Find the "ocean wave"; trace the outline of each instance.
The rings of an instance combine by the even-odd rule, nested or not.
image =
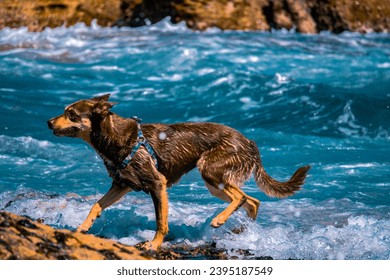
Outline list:
[[[84,146],[57,144],[44,140],[38,140],[29,136],[13,137],[0,135],[0,168],[3,178],[0,182],[0,189],[11,189],[15,190],[20,187],[31,187],[45,191],[53,191],[66,192],[70,189],[78,188],[80,192],[96,187],[103,187],[107,183],[103,176],[106,174],[103,164],[93,151]],[[79,180],[87,174],[96,177],[96,181]],[[81,157],[84,161],[79,161]],[[19,174],[16,176],[12,175]]]
[[[36,159],[51,160],[57,160],[70,161],[70,159],[74,153],[84,154],[88,151],[85,146],[79,145],[70,145],[54,143],[47,140],[39,140],[34,138],[30,136],[23,136],[15,137],[4,135],[0,135],[0,153],[4,155],[13,156],[21,158],[28,157]]]
[[[385,88],[389,83],[390,74],[387,67],[386,50],[390,40],[382,34],[374,35],[344,34],[340,36],[325,33],[313,36],[303,36],[295,33],[233,32],[216,31],[203,33],[191,31],[182,24],[174,25],[167,19],[156,25],[137,28],[114,28],[100,27],[94,22],[91,27],[80,24],[70,27],[48,28],[41,32],[31,33],[26,28],[16,29],[5,29],[0,31],[0,79],[7,77],[8,81],[0,90],[6,96],[15,84],[36,83],[44,94],[49,94],[64,102],[69,102],[101,92],[112,92],[114,101],[125,101],[122,113],[131,109],[151,120],[184,121],[196,119],[206,119],[240,127],[264,128],[292,133],[301,133],[329,137],[364,137],[389,139],[389,110],[385,105],[388,98]],[[1,105],[10,112],[15,104],[9,104]],[[150,110],[142,110],[145,102]],[[161,108],[171,113],[164,115]],[[31,89],[21,88],[25,92]],[[233,109],[237,114],[230,114]]]

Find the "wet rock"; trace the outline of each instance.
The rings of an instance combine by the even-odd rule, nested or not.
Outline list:
[[[229,250],[222,248],[217,248],[216,243],[212,242],[213,243],[206,243],[202,245],[194,246],[186,244],[176,244],[164,246],[157,252],[153,256],[158,259],[167,260],[174,260],[178,259],[183,260],[191,260],[195,259],[210,260],[226,260],[231,259],[254,260],[272,260],[273,258],[269,256],[256,256],[248,250],[243,249],[239,249]]]
[[[172,18],[175,23],[184,20],[190,28],[201,30],[211,27],[216,27],[225,30],[225,29],[242,30],[269,30],[270,27],[263,12],[264,5],[268,1],[248,0],[222,1],[213,1],[201,0],[197,1],[187,0],[182,1],[178,1],[172,4],[175,11],[175,16]]]
[[[12,28],[16,28],[26,26],[32,31],[40,31],[47,27],[58,27],[64,25],[73,25],[79,22],[83,22],[89,25],[93,19],[97,19],[97,24],[104,26],[110,26],[121,16],[120,4],[121,0],[31,0],[27,1],[3,0],[0,3],[0,28],[7,26]]]
[[[0,4],[0,29],[6,26],[13,27],[27,26],[31,31],[39,31],[47,27],[57,27],[65,24],[69,26],[79,22],[83,22],[89,25],[93,19],[97,19],[97,23],[102,26],[130,26],[134,27],[156,23],[166,17],[170,17],[173,23],[185,22],[189,28],[200,30],[216,27],[225,30],[246,30],[295,29],[299,32],[306,33],[314,33],[324,30],[328,30],[337,33],[344,31],[356,31],[360,32],[375,31],[390,31],[390,0],[326,0],[322,1],[308,0],[167,0],[37,0],[24,1],[3,0]]]
[[[158,259],[168,260],[181,259],[206,259],[210,260],[223,259],[227,259],[229,258],[225,249],[216,248],[215,243],[205,243],[207,244],[197,246],[193,246],[186,244],[176,244],[164,247],[164,245],[155,256]]]
[[[68,230],[59,230],[32,220],[30,218],[16,215],[8,212],[0,211],[0,259],[21,259],[28,260],[35,259],[69,259],[74,260],[78,259],[99,260],[108,259],[112,260],[121,259],[152,259],[153,257],[131,246],[126,246],[111,240],[96,237],[92,235],[72,232]]]
[[[369,32],[367,31],[384,32],[388,32],[390,29],[390,0],[342,0],[344,1],[334,0],[319,1],[313,0],[306,0],[308,6],[312,15],[316,22],[318,31],[328,30],[335,33],[339,33],[344,31]]]
[[[256,30],[285,29],[290,30],[294,28],[299,32],[306,33],[316,33],[323,30],[328,30],[335,33],[346,31],[356,31],[360,32],[373,31],[381,32],[390,30],[390,0],[326,0],[322,1],[310,0],[205,0],[162,0],[158,1],[148,0],[123,0],[121,20],[117,22],[121,25],[138,26],[155,23],[168,16],[174,24],[184,20],[189,28],[200,30],[215,27],[225,30]]]
[[[142,26],[148,24],[152,24],[156,23],[160,21],[166,17],[171,17],[175,12],[172,5],[174,1],[168,0],[152,1],[154,0],[121,0],[121,15],[120,19],[116,23],[116,25],[121,26],[126,26],[137,27]]]

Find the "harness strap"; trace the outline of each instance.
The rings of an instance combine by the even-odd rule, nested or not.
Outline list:
[[[155,162],[156,170],[158,167],[158,163],[156,155],[154,150],[151,145],[147,142],[146,138],[145,138],[141,129],[141,125],[140,124],[142,120],[139,118],[135,116],[131,118],[134,119],[137,123],[138,130],[137,143],[132,149],[129,155],[120,163],[119,168],[120,169],[125,169],[131,161],[141,146],[144,146],[147,151],[151,156]]]

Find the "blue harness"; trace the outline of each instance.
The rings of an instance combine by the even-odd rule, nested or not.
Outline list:
[[[154,160],[156,169],[158,169],[158,163],[155,151],[154,150],[151,145],[147,142],[146,138],[145,138],[141,129],[141,125],[140,124],[142,120],[135,116],[131,118],[134,119],[137,123],[138,130],[137,143],[132,149],[129,155],[120,163],[119,168],[120,169],[125,169],[131,161],[141,146],[144,146],[147,151],[151,156]]]

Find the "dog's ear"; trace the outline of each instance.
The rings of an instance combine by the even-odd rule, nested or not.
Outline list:
[[[99,96],[92,98],[91,99],[91,100],[96,102],[103,101],[108,101],[109,98],[111,94],[107,94]]]
[[[110,96],[110,94],[107,94],[99,96],[89,99],[95,103],[95,104],[93,108],[93,112],[100,115],[104,115],[108,114],[109,110],[116,104],[118,103],[114,102],[109,102],[108,100]]]
[[[108,114],[110,109],[117,103],[105,101],[106,100],[99,100],[95,105],[93,109],[93,112],[99,115],[106,115]]]

